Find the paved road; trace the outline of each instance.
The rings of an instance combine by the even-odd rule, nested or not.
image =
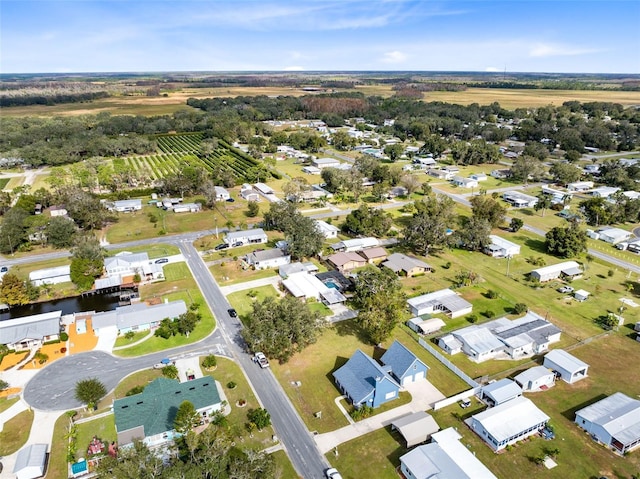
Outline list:
[[[312,437],[282,388],[271,371],[260,369],[246,352],[246,345],[241,335],[241,324],[238,319],[229,317],[227,310],[230,306],[191,241],[183,241],[179,246],[206,301],[217,319],[222,334],[232,355],[244,370],[262,405],[269,411],[276,434],[285,447],[296,470],[304,479],[323,478],[323,471],[329,466],[317,447]]]

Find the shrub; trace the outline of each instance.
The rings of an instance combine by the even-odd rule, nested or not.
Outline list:
[[[513,310],[515,314],[523,314],[527,312],[528,310],[528,306],[524,303],[516,303],[514,306]]]
[[[127,331],[124,336],[127,340],[131,340],[132,339],[135,337],[135,333],[132,331]]]
[[[450,261],[449,261],[445,263],[442,267],[445,269],[449,269],[451,266],[452,265]]]
[[[131,396],[142,393],[144,389],[144,386],[140,385],[134,387],[133,388],[126,392],[125,396]]]
[[[607,273],[608,277],[610,277],[614,276],[615,272],[613,271],[615,270],[609,269]]]
[[[68,334],[65,332],[61,332],[60,335],[60,339],[62,342],[66,342],[69,338]]]
[[[4,380],[0,380],[0,391],[2,391],[8,388],[9,387],[9,383]]]
[[[364,405],[359,408],[352,411],[351,410],[350,416],[356,421],[357,421],[370,417],[373,413],[373,408],[369,406],[365,405]]]
[[[498,298],[498,292],[494,290],[488,290],[487,293],[487,297],[490,299],[494,299]]]
[[[60,354],[61,353],[63,354],[67,352],[67,348],[66,347],[62,347],[60,350]]]
[[[487,310],[481,313],[481,314],[487,318],[490,319],[494,317],[494,312],[491,310]]]
[[[202,367],[206,368],[204,369],[209,369],[213,368],[217,366],[217,359],[214,354],[210,354],[205,357],[202,362]]]
[[[466,316],[465,320],[466,319],[469,323],[473,323],[472,324],[477,322],[478,318],[476,314],[473,314]]]
[[[235,389],[237,386],[237,384],[235,382],[231,381],[227,383],[227,388],[231,389]]]

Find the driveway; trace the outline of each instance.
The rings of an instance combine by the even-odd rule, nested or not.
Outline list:
[[[97,344],[94,350],[108,352],[110,353],[113,349],[116,340],[118,335],[118,330],[116,326],[108,326],[110,327],[101,328],[100,333]]]
[[[201,370],[198,356],[190,357],[189,358],[179,359],[175,361],[176,368],[178,369],[178,378],[180,382],[186,382],[188,379],[187,375],[192,374],[194,377],[191,379],[197,379],[203,377],[202,371]]]

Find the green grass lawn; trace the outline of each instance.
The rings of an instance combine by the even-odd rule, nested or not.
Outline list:
[[[66,460],[68,442],[64,437],[68,431],[69,419],[66,414],[62,414],[56,421],[51,442],[51,448],[48,460],[46,479],[68,479],[68,466]]]
[[[9,182],[11,178],[0,178],[0,190],[4,189]]]
[[[211,333],[215,326],[215,320],[192,276],[185,262],[167,264],[164,268],[166,281],[141,286],[140,293],[142,299],[155,298],[159,297],[169,301],[184,300],[187,305],[198,304],[202,318],[189,336],[177,335],[167,339],[154,336],[137,345],[113,352],[119,356],[130,357],[147,354],[198,342]]]
[[[275,461],[278,469],[280,471],[280,475],[275,477],[283,479],[296,479],[301,478],[296,472],[287,455],[282,449],[271,454]]]
[[[32,410],[28,409],[20,413],[7,421],[4,425],[3,429],[0,433],[0,456],[4,456],[12,454],[18,451],[27,442],[33,422],[34,414]]]
[[[227,416],[228,426],[236,442],[243,448],[263,449],[273,445],[272,437],[274,432],[271,426],[261,431],[255,431],[250,435],[245,425],[248,423],[247,414],[250,409],[260,408],[260,406],[247,380],[239,366],[234,362],[228,359],[217,357],[217,368],[212,371],[202,370],[203,374],[211,376],[220,383],[231,407],[231,413]],[[239,408],[237,404],[240,399],[246,401],[246,405]],[[232,389],[228,387],[229,382],[233,382],[237,385]]]
[[[140,340],[149,334],[149,331],[134,332],[132,339],[127,339],[124,335],[120,335],[117,337],[114,347],[121,347],[129,345],[136,342]]]
[[[399,478],[395,468],[399,466],[399,458],[408,451],[404,440],[398,431],[391,431],[391,425],[337,446],[337,456],[335,450],[326,454],[327,459],[333,467],[337,468],[344,479],[372,478],[381,479],[394,479]]]
[[[17,397],[10,399],[3,397],[4,398],[0,398],[0,413],[8,409],[19,400],[19,397]]]
[[[94,419],[77,425],[77,443],[76,460],[82,458],[88,458],[88,447],[94,436],[107,445],[113,441],[116,441],[117,437],[115,426],[115,416],[111,414],[106,416]]]
[[[270,269],[256,270],[249,268],[243,269],[241,261],[230,260],[209,267],[210,271],[220,286],[225,286],[242,283],[249,281],[276,276],[278,274],[277,269]]]
[[[267,297],[275,297],[279,294],[273,286],[268,285],[266,286],[258,287],[253,289],[240,291],[229,294],[227,297],[228,302],[236,309],[240,317],[248,315],[252,311],[254,302],[263,300]]]
[[[167,256],[180,254],[180,250],[177,246],[163,243],[159,243],[155,244],[129,247],[125,249],[121,249],[109,250],[109,256],[113,256],[118,253],[124,251],[134,253],[147,252],[150,259],[154,259]]]
[[[316,311],[320,313],[320,315],[324,317],[332,315],[333,313],[327,306],[320,302],[311,302],[306,304],[308,305],[308,306],[311,311]]]

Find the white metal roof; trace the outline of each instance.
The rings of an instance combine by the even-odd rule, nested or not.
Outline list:
[[[530,368],[515,376],[514,379],[517,383],[524,385],[528,383],[529,381],[534,382],[544,377],[553,375],[553,372],[547,368],[543,366],[537,366]]]
[[[520,396],[477,414],[473,418],[482,425],[485,430],[494,438],[499,442],[506,440],[523,432],[538,424],[545,422],[549,420],[549,416],[536,407],[534,403],[527,398]]]
[[[533,270],[532,273],[535,272],[539,275],[542,276],[553,273],[560,272],[574,268],[579,268],[579,264],[574,261],[567,261],[560,263],[556,264],[547,266],[537,269]]]
[[[612,395],[576,412],[576,415],[602,427],[613,437],[624,444],[628,444],[637,440],[640,438],[640,401],[632,398],[622,393],[618,392]]]
[[[493,244],[501,248],[506,249],[510,249],[515,247],[520,248],[519,244],[514,243],[496,235],[489,235],[489,237],[492,243]]]
[[[500,403],[521,395],[523,390],[513,381],[507,378],[505,378],[487,385],[482,388],[482,392],[493,399],[496,403]]]
[[[462,436],[453,428],[448,428],[432,435],[432,441],[438,444],[449,457],[454,458],[456,463],[470,479],[497,479],[496,477],[465,445],[460,442]]]
[[[70,275],[70,265],[64,265],[62,266],[48,268],[37,270],[32,271],[29,275],[29,280],[32,281],[39,280],[61,276]]]
[[[588,365],[574,356],[565,351],[561,349],[555,349],[550,351],[545,355],[545,359],[551,361],[558,366],[567,371],[573,373],[581,370],[588,367]]]

